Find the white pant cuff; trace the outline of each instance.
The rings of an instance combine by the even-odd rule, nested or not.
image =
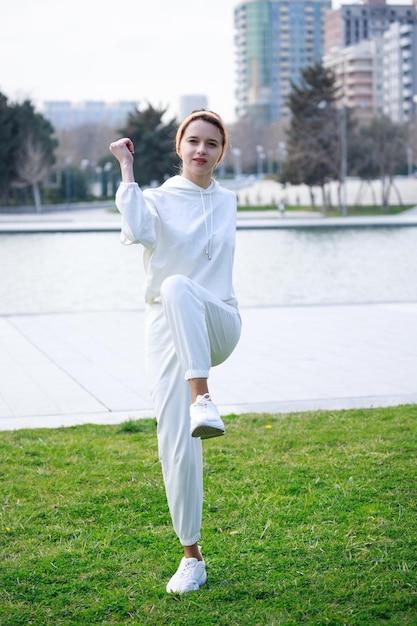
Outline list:
[[[209,371],[207,370],[187,370],[185,374],[185,380],[188,380],[196,378],[206,378],[206,380],[209,376]]]
[[[195,544],[199,541],[201,537],[200,533],[199,533],[189,538],[188,538],[184,540],[180,539],[181,544],[184,546],[191,546]]]

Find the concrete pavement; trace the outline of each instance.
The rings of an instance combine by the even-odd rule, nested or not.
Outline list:
[[[223,414],[270,411],[284,413],[293,411],[398,405],[417,402],[417,303],[394,303],[388,304],[242,309],[243,333],[237,349],[226,363],[212,370],[210,391]],[[0,316],[0,430],[40,427],[56,427],[87,423],[108,424],[153,415],[144,369],[143,312],[111,312]]]

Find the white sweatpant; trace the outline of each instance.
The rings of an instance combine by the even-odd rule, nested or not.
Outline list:
[[[202,520],[203,486],[202,440],[191,437],[189,408],[191,401],[190,387],[187,381],[191,378],[208,378],[210,367],[222,363],[231,353],[239,340],[241,329],[240,315],[236,308],[225,303],[185,276],[173,275],[164,281],[161,288],[162,304],[146,305],[146,343],[147,369],[157,420],[158,445],[168,504],[175,532],[183,546],[192,545],[199,540]]]

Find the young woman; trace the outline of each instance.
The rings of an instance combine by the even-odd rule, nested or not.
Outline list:
[[[235,242],[236,214],[236,196],[213,180],[213,171],[223,158],[228,144],[228,132],[221,118],[213,112],[197,111],[188,116],[179,126],[176,137],[176,151],[182,161],[182,175],[173,176],[160,187],[142,192],[134,180],[133,167],[134,145],[128,137],[110,144],[110,150],[120,163],[122,180],[116,195],[116,204],[122,216],[121,241],[125,244],[141,243],[144,247],[146,320],[146,363],[157,420],[158,447],[169,508],[175,532],[184,548],[184,556],[177,571],[167,584],[167,592],[186,593],[200,588],[206,582],[206,569],[198,544],[201,529],[203,492],[202,439],[224,435],[225,427],[208,389],[209,368],[223,362],[233,351],[240,337],[241,321],[232,284],[232,272]]]

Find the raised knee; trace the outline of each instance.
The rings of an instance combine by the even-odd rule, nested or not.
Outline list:
[[[191,283],[190,279],[183,275],[176,274],[166,278],[162,283],[160,291],[161,295],[163,301],[169,299],[173,297],[177,297],[189,289]]]

